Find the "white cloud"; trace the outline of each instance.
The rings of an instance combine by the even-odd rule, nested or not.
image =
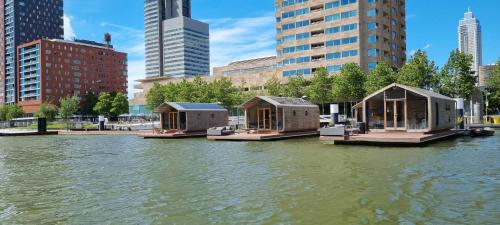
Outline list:
[[[433,46],[430,44],[426,44],[423,48],[423,50],[429,49],[429,48]]]
[[[76,35],[73,28],[71,24],[71,17],[65,14],[63,15],[64,27],[64,39],[67,40],[73,40],[76,36]]]
[[[265,15],[260,17],[240,18],[230,18],[208,19],[204,21],[210,24],[210,36],[211,66],[214,67],[226,65],[231,62],[244,59],[271,56],[276,54],[275,47],[276,42],[275,37],[276,33],[274,28],[275,20],[274,16],[269,16]]]

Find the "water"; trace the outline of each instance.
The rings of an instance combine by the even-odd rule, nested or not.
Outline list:
[[[49,137],[0,138],[0,224],[257,224],[498,224],[500,217],[500,136],[474,139],[466,138],[445,142],[422,148],[387,148],[326,145],[314,138],[262,143],[230,142],[211,142],[203,139],[165,140],[148,140],[124,136],[103,136],[95,137],[53,136]]]

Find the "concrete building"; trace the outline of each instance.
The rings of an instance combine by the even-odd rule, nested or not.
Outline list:
[[[17,51],[19,60],[18,71],[18,90],[17,88],[18,104],[24,109],[26,113],[34,113],[39,107],[43,103],[59,104],[60,97],[75,96],[82,99],[87,92],[91,92],[98,94],[101,92],[118,92],[127,93],[127,54],[115,51],[111,45],[101,44],[89,41],[73,41],[41,39],[18,46]]]
[[[477,76],[479,72],[479,66],[482,65],[482,35],[481,26],[479,20],[474,17],[473,13],[469,10],[464,14],[464,18],[459,21],[458,32],[458,38],[459,50],[464,53],[471,54],[473,57],[473,70],[476,71]]]
[[[338,72],[345,63],[357,63],[366,71],[374,69],[378,62],[385,61],[395,68],[400,68],[406,62],[406,39],[405,0],[380,1],[374,0],[276,0],[277,38],[277,61],[284,77],[300,74],[305,75],[313,74],[318,67],[326,67],[330,73]]]
[[[489,74],[494,70],[496,66],[495,64],[490,64],[492,65],[481,65],[479,68],[479,74],[478,72],[479,80],[479,87],[487,87],[488,85]]]
[[[144,12],[145,14],[145,37],[146,59],[146,78],[167,76],[172,77],[186,77],[199,75],[204,76],[210,74],[209,26],[205,23],[191,19],[191,5],[190,0],[145,0]]]
[[[32,0],[28,1],[20,0],[0,0],[0,103],[15,103],[16,99],[16,91],[17,87],[16,70],[18,60],[16,56],[16,47],[21,44],[41,38],[60,39],[64,39],[63,18],[63,0]]]

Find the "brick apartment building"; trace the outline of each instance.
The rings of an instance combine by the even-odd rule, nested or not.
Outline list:
[[[48,103],[58,105],[61,98],[69,96],[76,96],[82,99],[88,91],[97,94],[101,92],[118,92],[127,93],[127,54],[115,51],[111,45],[102,44],[90,41],[79,40],[73,41],[41,39],[17,46],[17,54],[19,61],[17,69],[18,75],[17,102],[24,109],[26,113],[34,113],[42,103]]]

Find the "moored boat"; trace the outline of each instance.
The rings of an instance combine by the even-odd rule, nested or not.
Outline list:
[[[476,137],[485,136],[493,136],[495,134],[495,130],[488,127],[484,128],[480,128],[472,129],[471,131],[471,135]]]

